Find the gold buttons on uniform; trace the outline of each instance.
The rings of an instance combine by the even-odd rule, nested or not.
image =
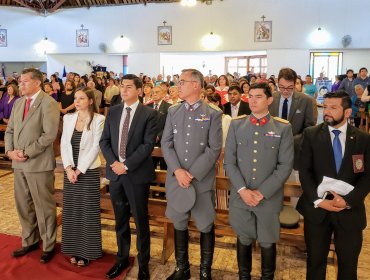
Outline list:
[[[255,176],[254,178],[253,176],[252,180],[256,180]]]
[[[257,153],[257,150],[252,151],[255,153]]]
[[[257,161],[257,159],[253,159],[253,162],[256,163]]]
[[[253,168],[253,172],[256,172],[256,168]]]
[[[259,142],[255,141],[254,140],[254,144],[257,144]]]
[[[259,133],[257,132],[253,133],[256,135],[259,135]]]

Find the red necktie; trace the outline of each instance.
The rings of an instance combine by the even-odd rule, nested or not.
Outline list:
[[[25,106],[23,119],[25,119],[29,111],[30,106],[32,99],[33,98],[28,98],[26,102],[26,105]]]

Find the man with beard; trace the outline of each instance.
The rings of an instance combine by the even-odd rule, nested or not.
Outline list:
[[[362,232],[366,225],[366,217],[364,200],[370,190],[370,135],[348,124],[347,120],[351,115],[351,99],[345,91],[340,90],[334,93],[327,93],[324,98],[324,123],[305,129],[300,153],[299,172],[303,193],[298,202],[297,209],[305,218],[304,232],[307,249],[307,280],[326,280],[326,270],[327,258],[332,235],[334,234],[335,249],[338,259],[338,279],[357,279],[357,265],[362,243]],[[342,196],[333,191],[329,193],[331,197],[319,197],[317,192],[318,186],[322,181],[324,176],[340,180],[353,186],[353,190],[346,195]]]

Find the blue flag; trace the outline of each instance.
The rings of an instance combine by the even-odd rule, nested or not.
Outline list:
[[[65,78],[67,75],[65,66],[64,65],[63,73],[62,77]]]

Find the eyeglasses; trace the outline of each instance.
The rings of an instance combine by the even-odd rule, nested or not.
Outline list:
[[[182,86],[186,83],[184,82],[197,82],[195,81],[189,80],[191,81],[184,80],[180,80],[178,84],[181,86]]]
[[[283,85],[278,85],[280,91],[293,91],[294,90],[294,86],[287,87],[281,86]]]

